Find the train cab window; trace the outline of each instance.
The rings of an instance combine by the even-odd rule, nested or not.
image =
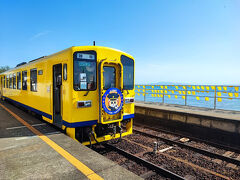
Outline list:
[[[13,77],[13,89],[16,89],[16,74],[14,72]]]
[[[27,71],[22,71],[22,90],[27,90]]]
[[[30,87],[31,91],[35,91],[36,93],[37,89],[37,69],[31,69],[30,72]]]
[[[106,90],[110,88],[116,87],[116,71],[114,67],[110,67],[107,66],[103,67],[104,73],[103,71],[104,83],[104,89]]]
[[[6,80],[6,88],[9,88],[9,75],[7,75]]]
[[[83,52],[75,52],[74,55],[74,74],[73,76],[74,90],[88,90],[86,91],[92,90],[96,90],[96,83],[97,85],[96,78],[96,52],[94,51],[85,51]]]
[[[17,72],[17,89],[21,89],[21,72]]]
[[[13,78],[12,74],[10,74],[9,79],[9,88],[12,89],[12,86]]]
[[[126,56],[122,55],[121,58],[121,62],[123,66],[123,89],[126,90],[132,90],[134,87],[134,61],[130,58]]]

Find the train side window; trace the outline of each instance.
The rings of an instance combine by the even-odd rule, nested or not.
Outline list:
[[[17,72],[17,89],[21,89],[21,72]]]
[[[7,75],[6,80],[6,88],[9,88],[9,75]]]
[[[16,89],[16,74],[14,72],[13,77],[13,89]]]
[[[63,79],[66,80],[67,80],[67,64],[64,64],[63,67]]]
[[[12,89],[12,84],[13,80],[12,82],[13,79],[12,74],[10,74],[9,79],[9,88]]]
[[[27,71],[22,71],[22,90],[27,90]]]
[[[30,87],[31,91],[32,91],[36,92],[37,90],[37,69],[31,69],[30,72],[30,85],[31,89]]]
[[[5,87],[6,76],[4,76],[4,89]]]

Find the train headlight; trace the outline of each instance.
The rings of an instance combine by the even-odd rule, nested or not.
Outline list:
[[[132,103],[134,103],[134,98],[130,97],[131,98],[125,98],[125,104]]]
[[[77,104],[77,108],[90,107],[91,107],[92,101],[88,100],[90,101],[78,101]]]

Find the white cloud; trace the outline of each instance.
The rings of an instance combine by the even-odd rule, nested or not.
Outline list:
[[[45,35],[46,35],[52,31],[46,30],[48,31],[44,31],[36,34],[32,37],[31,36],[30,40],[33,40]]]

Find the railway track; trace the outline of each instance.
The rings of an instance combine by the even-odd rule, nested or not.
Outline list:
[[[147,167],[148,171],[142,174],[148,174],[148,176],[136,173],[146,179],[162,179],[160,177],[166,177],[172,179],[240,179],[240,159],[233,158],[229,156],[223,155],[219,152],[224,152],[224,150],[219,150],[218,153],[212,151],[211,146],[205,144],[204,148],[194,146],[195,142],[190,139],[184,143],[179,140],[184,136],[166,131],[162,132],[157,130],[152,131],[152,128],[147,129],[142,127],[138,129],[135,127],[132,135],[124,137],[122,142],[113,145],[109,144],[104,145],[106,149],[110,149],[137,163]],[[154,148],[154,143],[159,142],[160,148],[156,151]],[[210,150],[205,150],[206,146],[210,146]],[[232,166],[228,167],[229,163]],[[215,162],[215,160],[219,161],[221,162]],[[152,170],[154,173],[150,174]],[[158,178],[154,177],[158,176]]]
[[[189,166],[193,168],[203,172],[206,173],[211,174],[214,179],[220,178],[223,179],[232,179],[226,176],[216,172],[212,170],[210,170],[204,167],[199,166],[195,164],[181,158],[178,158],[174,156],[170,155],[166,153],[161,152],[153,153],[153,149],[143,145],[130,140],[125,138],[123,139],[133,144],[136,144],[148,150],[144,153],[146,154],[148,153],[148,156],[150,153],[151,158],[154,159],[156,158],[160,155],[165,157],[169,160],[171,159],[178,162],[180,162],[185,165],[183,166],[185,167]],[[192,175],[190,175],[190,178],[191,177],[190,179],[194,179],[197,178]],[[189,179],[188,178],[184,178],[187,177],[189,176],[189,175],[187,175],[183,178],[185,179]],[[142,154],[144,154],[143,153],[139,153]],[[181,173],[183,173],[182,171]],[[172,177],[171,179],[173,179]],[[211,177],[210,179],[212,179]]]
[[[181,137],[183,136],[192,140],[195,141],[204,143],[218,148],[223,149],[230,151],[232,151],[240,154],[240,149],[238,148],[233,147],[217,143],[210,141],[206,141],[208,140],[198,138],[188,135],[176,132],[175,132],[161,128],[162,127],[151,127],[147,125],[143,125],[136,123],[135,122],[135,127],[139,127],[149,129],[156,131],[162,132],[167,134],[171,134],[177,136],[181,136]]]
[[[146,129],[146,127],[143,129],[147,131],[144,132],[137,130],[135,125],[133,137],[126,137],[128,141],[130,140],[136,141],[133,143],[139,142],[139,140],[135,140],[141,135],[146,137],[150,137],[152,141],[160,141],[160,145],[169,145],[173,147],[163,149],[166,154],[162,153],[158,153],[165,156],[190,165],[194,167],[196,165],[199,170],[211,173],[213,175],[215,175],[222,179],[239,179],[240,177],[239,168],[240,170],[240,157],[239,153],[220,150],[216,152],[222,152],[222,154],[212,152],[208,150],[205,150],[206,146],[203,145],[204,148],[194,147],[195,143],[193,140],[193,147],[190,139],[184,143],[179,141],[183,136],[177,134],[177,137],[172,136],[171,132],[164,132],[171,136],[169,138],[163,137],[158,137],[164,135],[161,130],[155,130],[156,135],[151,133],[152,128]],[[212,151],[217,149],[211,149],[211,146],[207,145]],[[141,140],[140,145],[143,146],[142,144],[144,140]],[[187,160],[190,156],[192,159]],[[174,153],[170,152],[174,150]],[[229,157],[229,155],[232,156],[233,157]],[[182,156],[185,155],[186,157]],[[202,163],[205,162],[205,166],[204,163]]]
[[[142,135],[157,139],[163,141],[167,144],[172,145],[176,145],[180,147],[185,148],[190,150],[207,156],[225,161],[229,163],[235,164],[239,166],[240,166],[240,160],[225,156],[212,152],[192,146],[186,144],[178,141],[176,141],[180,139],[174,140],[172,140],[155,135],[151,134],[135,129],[133,131],[136,133],[142,134]]]
[[[160,175],[169,178],[178,180],[182,180],[185,179],[185,178],[178,175],[177,174],[170,171],[166,169],[156,165],[135,155],[132,154],[122,149],[110,144],[103,144],[105,147],[115,151],[136,162],[145,166],[149,169],[156,172],[157,173],[162,174]]]

